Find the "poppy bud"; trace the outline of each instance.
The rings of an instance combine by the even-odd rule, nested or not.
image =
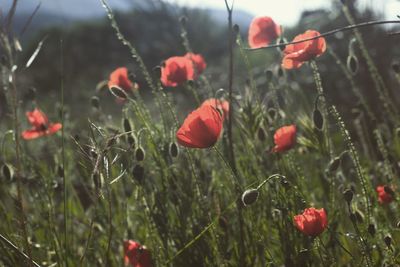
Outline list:
[[[384,241],[387,247],[390,247],[392,242],[392,239],[390,235],[386,235],[384,238]]]
[[[93,182],[95,186],[96,190],[102,189],[101,188],[103,183],[102,178],[102,176],[97,172],[92,175]]]
[[[273,76],[273,72],[270,70],[266,70],[265,73],[265,75],[267,83],[270,83],[272,80]]]
[[[179,153],[179,149],[176,143],[174,142],[172,142],[169,146],[169,154],[172,158],[176,158],[177,157]]]
[[[229,230],[228,229],[228,223],[227,219],[223,216],[220,216],[218,220],[219,226],[225,231]]]
[[[348,56],[347,61],[347,67],[353,76],[354,75],[356,74],[358,70],[359,64],[357,57],[354,55],[352,54]]]
[[[124,118],[123,121],[123,128],[125,132],[131,132],[132,130],[131,124],[129,120],[130,119]]]
[[[344,198],[348,204],[350,204],[353,198],[354,193],[353,192],[351,189],[346,189],[343,193]]]
[[[317,130],[322,130],[324,121],[322,114],[318,108],[315,108],[313,112],[313,121],[315,128],[319,129]]]
[[[336,171],[340,166],[341,162],[341,157],[339,156],[340,157],[336,157],[332,159],[329,163],[328,168],[328,172],[332,173]]]
[[[63,177],[64,175],[64,170],[63,166],[59,165],[57,168],[57,173],[59,177]]]
[[[143,148],[142,147],[138,147],[135,152],[135,156],[137,161],[143,161],[145,158],[145,152]]]
[[[286,42],[287,41],[283,38],[280,38],[278,43],[280,46],[279,45],[279,49],[280,51],[284,51],[286,47],[285,45],[280,45],[282,44]]]
[[[233,27],[233,32],[236,34],[238,34],[240,29],[238,24],[235,24]]]
[[[136,165],[135,165],[132,172],[133,176],[133,177],[138,183],[142,183],[143,182],[144,174],[144,167],[138,164]]]
[[[94,109],[99,109],[100,107],[100,102],[98,97],[97,96],[93,96],[90,101],[91,105]]]
[[[179,20],[181,24],[181,25],[185,27],[187,24],[188,18],[185,16],[181,16]]]
[[[358,222],[357,221],[357,218],[355,214],[356,213],[350,213],[349,218],[350,216],[350,220],[354,223]]]
[[[2,66],[6,66],[7,64],[7,59],[5,55],[2,55],[1,58],[1,64]]]
[[[2,174],[7,180],[11,181],[14,175],[14,171],[12,166],[8,164],[4,164],[2,167]]]
[[[398,221],[396,225],[397,228],[400,228],[400,221]]]
[[[398,74],[399,72],[400,74],[400,65],[398,63],[394,63],[393,65],[392,63],[392,68],[394,72]]]
[[[36,96],[36,90],[37,92],[36,88],[32,87],[31,86],[28,90],[27,95],[26,93],[26,98],[31,101],[35,100]]]
[[[372,236],[374,236],[376,232],[376,229],[374,224],[369,224],[368,227],[368,233]]]
[[[153,68],[153,72],[157,79],[160,79],[161,77],[161,66],[157,66]]]
[[[289,181],[285,179],[281,179],[281,184],[285,189],[289,189],[290,187],[291,186]]]
[[[284,76],[284,72],[282,68],[280,66],[277,71],[277,74],[279,78],[283,77]]]
[[[242,195],[242,203],[246,206],[250,205],[256,202],[258,198],[259,194],[258,190],[256,189],[247,189]]]
[[[128,79],[131,81],[136,80],[136,79],[135,75],[132,71],[128,70]]]
[[[257,132],[257,136],[258,138],[261,142],[265,141],[266,138],[266,134],[263,128],[261,127],[260,126]]]
[[[277,110],[273,108],[269,108],[268,111],[269,118],[273,121],[275,121],[277,117]]]
[[[114,85],[110,88],[110,92],[116,97],[120,99],[126,100],[128,97],[127,93],[121,88],[115,85]]]
[[[364,219],[364,215],[358,210],[356,210],[354,214],[355,214],[357,222],[362,223],[363,223]]]
[[[136,143],[136,138],[133,134],[129,134],[127,138],[128,142],[131,146],[132,147],[134,148],[135,147],[137,142]]]

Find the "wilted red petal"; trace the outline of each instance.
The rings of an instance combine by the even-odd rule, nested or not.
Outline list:
[[[223,121],[220,113],[213,107],[209,105],[203,105],[188,115],[184,122],[176,134],[177,139],[179,144],[187,147],[196,148],[207,148],[212,146],[216,143],[219,138],[222,128]]]
[[[297,130],[295,125],[287,125],[289,126],[284,126],[275,131],[274,138],[274,140],[275,146],[272,151],[273,152],[282,152],[286,151],[290,149],[295,145],[296,141],[296,136]]]
[[[257,17],[253,19],[250,25],[249,29],[248,38],[249,46],[252,48],[258,48],[267,46],[270,42],[280,36],[281,32],[280,26],[273,21],[271,17],[266,16],[262,17]]]
[[[200,74],[205,70],[206,66],[206,63],[202,55],[198,54],[190,53],[188,53],[183,57],[187,58],[192,61],[192,62],[194,66],[195,76],[201,75]],[[196,78],[198,77],[194,77]]]
[[[128,241],[124,241],[124,257],[125,265],[129,264],[133,267],[153,267],[152,263],[151,254],[149,250],[144,246],[143,247],[140,243],[130,240],[126,240]]]
[[[125,67],[120,67],[116,69],[110,74],[110,75],[108,83],[108,87],[110,88],[113,86],[117,86],[127,91],[131,90],[134,86],[132,82],[129,78],[129,73],[127,68]]]
[[[296,215],[294,217],[294,221],[296,228],[306,235],[315,237],[322,233],[327,227],[328,226],[328,222],[326,213],[324,209],[306,208],[302,214]]]
[[[56,132],[62,128],[62,125],[59,123],[49,123],[47,116],[37,108],[35,108],[34,111],[30,112],[26,112],[26,117],[27,115],[28,120],[32,125],[33,127],[31,129],[23,131],[22,134],[22,138],[26,140],[31,140],[46,135],[50,135]]]
[[[223,118],[224,120],[229,117],[229,102],[225,100],[221,100],[213,98],[211,98],[206,100],[201,104],[204,105],[209,105],[220,110],[223,114]]]
[[[26,115],[30,124],[33,126],[38,128],[42,126],[43,125],[47,125],[48,121],[48,119],[47,117],[40,109],[36,108],[31,112],[26,112]]]
[[[44,135],[45,135],[45,131],[42,131],[34,129],[29,129],[31,130],[26,130],[22,132],[22,135],[23,139],[28,140],[30,140],[35,139]]]
[[[377,186],[376,190],[378,194],[378,202],[381,204],[387,204],[391,203],[394,199],[393,190],[391,187],[387,186],[386,187],[388,187],[388,190],[386,190],[385,191],[385,186]]]
[[[193,64],[191,60],[185,57],[171,57],[165,61],[161,69],[161,81],[164,86],[175,87],[189,80],[193,80],[195,75]]]
[[[283,50],[284,56],[282,63],[283,68],[288,69],[299,68],[303,63],[315,58],[319,56],[325,52],[326,48],[326,44],[325,40],[322,36],[321,38],[311,40],[295,44],[291,44],[286,46],[284,52]],[[308,30],[304,33],[299,35],[294,38],[293,42],[299,41],[313,37],[320,36],[319,32],[312,30]]]

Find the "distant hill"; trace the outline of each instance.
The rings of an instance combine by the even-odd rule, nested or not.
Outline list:
[[[100,18],[105,16],[105,11],[99,0],[70,0],[66,1],[58,0],[41,0],[42,3],[29,28],[29,32],[25,34],[24,39],[27,39],[40,29],[56,26],[68,27],[77,22],[88,21]],[[39,0],[31,0],[29,1],[20,1],[17,8],[16,17],[14,21],[14,26],[17,33],[23,28],[26,22],[39,3]],[[159,2],[146,0],[136,1],[134,5],[128,0],[106,0],[115,11],[126,12],[132,11],[132,9],[152,9]],[[237,9],[234,13],[234,23],[238,24],[242,30],[246,30],[254,15]],[[227,17],[226,10],[222,9],[203,9],[215,22],[222,25],[227,23]],[[8,10],[11,4],[12,0],[5,0],[6,2],[4,10]],[[170,7],[173,12],[175,8],[172,4]]]

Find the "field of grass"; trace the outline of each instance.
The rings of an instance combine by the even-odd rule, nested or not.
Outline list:
[[[43,49],[41,42],[27,60],[20,57],[18,35],[11,30],[14,9],[2,12],[0,29],[1,85],[6,115],[0,122],[0,266],[131,266],[135,267],[176,266],[400,266],[400,214],[398,198],[400,167],[400,112],[397,88],[400,84],[400,65],[378,68],[374,60],[380,56],[372,53],[365,41],[366,30],[399,21],[356,22],[346,0],[341,1],[341,11],[347,21],[343,27],[320,33],[311,27],[290,37],[271,17],[254,18],[245,40],[240,34],[238,26],[232,23],[233,6],[226,0],[227,18],[226,36],[220,37],[227,45],[225,66],[219,70],[226,86],[219,89],[207,73],[210,65],[205,57],[193,49],[187,30],[191,18],[180,18],[181,39],[176,42],[185,48],[184,53],[160,60],[161,65],[148,67],[134,43],[126,38],[106,1],[101,0],[116,38],[130,54],[136,74],[121,66],[110,72],[108,80],[100,81],[90,99],[86,99],[79,105],[90,105],[90,112],[80,114],[86,125],[78,126],[71,118],[68,104],[69,88],[65,88],[65,77],[59,77],[58,102],[50,104],[32,89],[21,89],[23,73],[35,67],[34,62]],[[348,94],[357,99],[357,103],[335,102],[325,89],[337,71]],[[341,42],[348,44],[347,58],[343,59],[330,43],[331,38],[342,32],[347,33]],[[109,104],[119,107],[117,116],[110,115],[103,108],[99,96],[105,90]],[[264,62],[257,68],[257,54],[275,54],[276,62]],[[65,58],[74,56],[62,53],[64,43],[60,42],[59,68],[63,70]],[[179,106],[194,103],[189,113]],[[186,92],[186,100],[176,94],[178,90]],[[366,89],[375,93],[373,99],[365,94]],[[342,115],[343,110],[350,110],[354,116]],[[369,81],[368,86],[358,84],[360,79]],[[136,76],[144,77],[138,83]],[[40,107],[45,101],[47,109]],[[240,83],[237,77],[245,77]]]

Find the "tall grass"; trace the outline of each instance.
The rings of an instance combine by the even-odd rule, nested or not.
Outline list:
[[[354,94],[360,97],[367,114],[356,121],[347,121],[340,113],[340,103],[333,103],[324,90],[324,79],[330,72],[318,68],[318,59],[305,64],[303,73],[292,78],[280,69],[279,74],[267,70],[260,82],[252,65],[251,53],[277,53],[267,48],[289,45],[281,42],[257,52],[248,50],[232,21],[233,5],[225,1],[228,16],[225,40],[227,45],[227,66],[219,71],[227,73],[226,89],[215,90],[210,79],[204,76],[185,85],[200,104],[209,97],[220,97],[225,91],[230,104],[229,118],[224,122],[224,130],[218,142],[211,149],[192,149],[177,145],[175,134],[185,117],[178,113],[177,101],[173,90],[165,90],[160,82],[160,66],[147,66],[136,47],[124,36],[111,9],[105,0],[101,0],[116,36],[131,55],[145,81],[138,92],[128,94],[117,88],[108,95],[112,102],[115,94],[125,101],[121,112],[122,122],[108,120],[96,98],[92,99],[93,111],[87,115],[87,129],[76,129],[65,105],[64,76],[60,78],[61,120],[63,127],[60,133],[32,141],[21,140],[22,117],[18,75],[23,69],[14,44],[16,39],[9,26],[1,25],[0,51],[4,51],[1,82],[11,114],[1,131],[0,242],[0,266],[124,266],[123,240],[134,239],[149,248],[156,266],[395,266],[400,264],[399,213],[397,196],[400,152],[400,145],[395,107],[396,99],[391,99],[387,86],[373,62],[359,32],[354,33],[379,96],[379,104],[386,107],[387,117],[379,124],[378,117],[365,99],[352,73],[332,49],[329,53],[333,58],[330,68],[342,71]],[[324,208],[328,215],[328,227],[321,235],[312,237],[305,235],[294,226],[294,217],[308,207]],[[297,143],[294,148],[283,153],[273,153],[275,131],[283,125],[295,124],[298,130]],[[322,34],[328,40],[331,34],[394,21],[376,21],[355,25],[346,7],[344,11],[351,25]],[[394,191],[394,201],[388,205],[379,204],[375,187],[384,184]],[[182,23],[181,46],[190,53],[192,48],[185,26],[191,19],[186,17]],[[240,60],[245,67],[248,82],[238,81],[235,76],[234,60]],[[374,121],[373,142],[365,141],[362,123]],[[304,80],[312,86],[313,77],[316,91],[305,91],[296,80]],[[152,102],[145,102],[140,95],[144,89],[152,93]],[[51,121],[57,121],[55,105],[53,112],[49,111]],[[61,74],[65,56],[61,42]],[[257,194],[249,204],[245,198],[250,194]],[[352,133],[352,122],[358,125],[357,131]],[[159,112],[151,112],[151,105]],[[281,62],[268,62],[274,66]],[[362,149],[373,153],[361,153]],[[38,105],[45,100],[37,99]]]

